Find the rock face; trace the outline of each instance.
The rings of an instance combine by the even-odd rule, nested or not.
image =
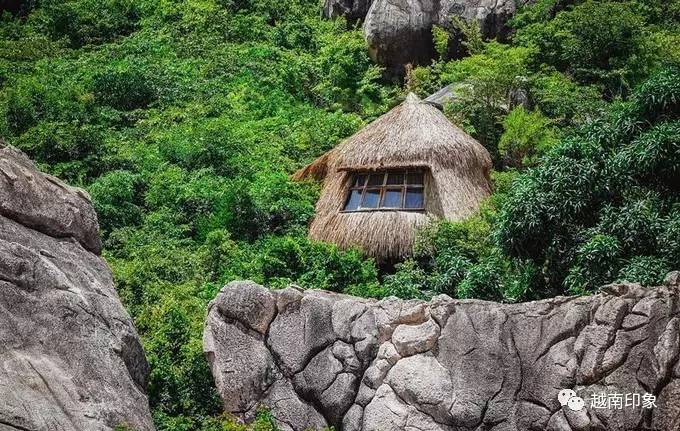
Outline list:
[[[143,350],[130,318],[122,306],[113,285],[111,272],[98,253],[100,249],[96,216],[86,194],[36,170],[25,155],[0,143],[0,431],[29,430],[109,430],[121,425],[127,425],[136,430],[153,430],[153,425],[144,391],[148,370]]]
[[[646,429],[680,431],[680,276],[674,274],[663,287],[645,288],[631,284],[611,285],[592,297],[560,297],[548,300],[512,305],[437,296],[430,302],[389,299],[374,301],[321,291],[301,291],[293,287],[273,292],[251,282],[236,282],[226,286],[210,304],[204,334],[204,348],[226,410],[249,420],[260,403],[269,406],[282,429],[299,431],[331,425],[337,430],[384,431],[388,430],[431,431],[485,430],[502,431],[550,430],[557,431],[593,430],[622,431]],[[631,406],[596,408],[591,404],[602,395],[630,394]],[[557,396],[562,389],[573,389],[586,403],[578,412],[559,403]],[[656,408],[641,408],[642,398],[648,393],[656,397]]]
[[[346,16],[350,20],[364,19],[364,34],[369,46],[369,51],[374,61],[392,68],[398,68],[408,63],[423,64],[436,57],[432,37],[432,28],[435,24],[452,30],[452,18],[459,17],[468,22],[477,21],[484,37],[506,39],[510,32],[507,22],[519,6],[534,1],[528,0],[326,0],[324,6],[324,17]],[[459,53],[460,47],[455,39],[450,42],[451,55]]]
[[[98,225],[96,215],[87,195],[81,190],[69,187],[54,177],[37,172],[31,161],[23,153],[9,147],[0,148],[0,215],[18,222],[27,227],[55,238],[74,238],[87,250],[97,254],[102,250],[98,232]]]

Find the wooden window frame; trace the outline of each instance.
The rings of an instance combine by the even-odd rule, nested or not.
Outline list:
[[[372,171],[349,171],[349,178],[350,184],[347,190],[340,212],[349,213],[360,212],[383,211],[393,211],[424,212],[426,208],[426,172],[424,168],[398,169],[393,168],[384,170]],[[422,207],[416,208],[406,208],[405,205],[406,194],[409,189],[420,189],[422,193],[423,201]],[[400,190],[400,207],[382,207],[385,196],[385,192],[391,190]],[[365,195],[367,191],[375,191],[379,191],[379,195],[377,207],[373,208],[365,208],[361,207],[364,201]],[[360,199],[358,209],[349,210],[345,209],[351,196],[354,191],[360,191]],[[400,184],[386,184],[390,174],[399,174],[403,175],[403,182]],[[422,184],[408,184],[408,174],[418,174],[422,176]],[[370,175],[383,175],[382,185],[368,185]],[[355,186],[356,178],[361,175],[365,175],[365,179],[362,185]]]

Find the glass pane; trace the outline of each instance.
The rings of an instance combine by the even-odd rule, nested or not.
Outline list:
[[[361,200],[361,190],[352,190],[349,195],[348,198],[346,205],[344,209],[348,211],[358,210],[359,204]]]
[[[368,185],[371,186],[379,186],[383,185],[384,176],[383,172],[378,174],[371,174],[369,178]]]
[[[387,185],[402,185],[404,180],[404,174],[402,173],[388,173]]]
[[[423,183],[423,173],[421,172],[413,172],[415,173],[410,173],[408,174],[407,183],[409,185],[422,185]]]
[[[377,208],[379,203],[380,195],[380,190],[367,190],[364,195],[364,198],[361,207],[364,208]]]
[[[413,189],[411,188],[406,190],[405,204],[405,208],[409,208],[413,209],[418,208],[423,208],[424,201],[423,188]]]
[[[383,197],[383,201],[381,207],[392,208],[401,208],[401,189],[389,189],[385,191]]]
[[[367,176],[363,174],[357,174],[359,175],[355,175],[354,184],[353,182],[353,187],[361,187],[365,185],[366,178]]]

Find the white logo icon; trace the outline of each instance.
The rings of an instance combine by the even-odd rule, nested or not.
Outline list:
[[[558,397],[558,401],[560,402],[561,406],[566,406],[569,400],[569,399],[576,396],[576,394],[573,390],[569,389],[564,389],[559,392]]]
[[[579,411],[583,409],[585,404],[584,400],[580,397],[576,396],[569,398],[567,405],[572,411]]]
[[[569,389],[564,389],[559,392],[558,396],[558,400],[562,406],[567,406],[570,410],[575,411],[579,411],[583,409],[585,405],[584,400],[580,397],[576,396],[576,394],[573,390]]]

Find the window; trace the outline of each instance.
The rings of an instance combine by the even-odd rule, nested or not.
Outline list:
[[[390,170],[392,171],[365,173],[356,173],[352,175],[349,192],[344,207],[344,211],[398,210],[424,210],[424,175],[422,170]]]

